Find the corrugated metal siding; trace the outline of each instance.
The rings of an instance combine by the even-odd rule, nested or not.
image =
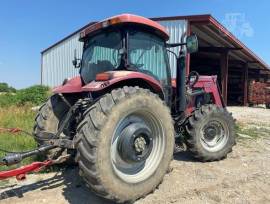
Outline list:
[[[54,47],[48,50],[42,54],[42,84],[47,85],[51,87],[61,84],[64,79],[69,77],[73,77],[78,75],[78,69],[75,69],[72,64],[72,61],[74,57],[74,50],[77,49],[77,55],[79,58],[82,54],[82,48],[83,44],[78,41],[79,37],[79,33],[72,36],[66,40]],[[170,20],[168,21],[157,21],[167,29],[170,35],[169,43],[174,43],[181,42],[182,33],[186,33],[187,27],[187,20]],[[176,72],[176,62],[175,57],[171,54],[169,54],[170,66],[172,70],[172,76],[175,76]],[[179,52],[179,48],[174,48],[171,50],[177,53]],[[160,68],[163,69],[163,67]]]
[[[77,52],[77,56],[81,58],[82,52],[83,43],[82,43],[78,41],[79,37],[79,34],[76,34],[60,44],[54,47],[42,54],[42,84],[45,85],[52,87],[56,86],[62,83],[65,78],[77,76],[78,74],[79,69],[75,69],[73,65],[72,66],[72,61],[74,58],[74,51],[76,48]]]
[[[181,38],[183,35],[183,33],[186,33],[187,29],[187,21],[185,20],[171,20],[167,21],[156,21],[165,27],[169,33],[170,36],[169,43],[177,43],[182,42],[181,39]],[[172,76],[175,77],[176,75],[176,60],[174,55],[168,52],[171,71]],[[177,48],[171,48],[170,50],[177,54],[179,53],[179,47],[175,47]]]

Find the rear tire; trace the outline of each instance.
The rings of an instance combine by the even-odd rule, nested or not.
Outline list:
[[[159,97],[147,90],[136,87],[126,87],[113,90],[111,93],[105,95],[87,110],[84,119],[78,127],[76,139],[77,153],[76,159],[78,162],[80,170],[80,175],[83,177],[90,189],[100,196],[118,202],[124,202],[133,201],[145,196],[154,190],[161,182],[169,167],[170,161],[172,160],[174,145],[174,130],[170,112],[166,105],[161,101]],[[133,161],[129,163],[124,159],[119,157],[119,148],[113,147],[122,140],[129,137],[125,130],[136,122],[134,120],[143,120],[150,126],[152,120],[158,123],[156,127],[160,132],[153,132],[153,146],[146,160],[142,163]],[[124,146],[123,152],[134,152],[135,146],[127,151],[127,146]],[[144,164],[134,173],[134,167],[138,164]],[[157,162],[151,163],[150,157]],[[163,138],[165,142],[161,142],[158,138]],[[133,172],[126,173],[125,168]],[[129,123],[125,123],[128,117]],[[124,131],[124,137],[120,137]],[[150,131],[157,131],[152,129]],[[122,167],[121,162],[124,164]],[[123,130],[120,132],[116,131]]]
[[[43,104],[39,110],[35,119],[35,123],[33,131],[35,136],[35,139],[38,144],[38,146],[41,146],[48,143],[47,140],[53,138],[49,137],[43,136],[39,133],[43,131],[48,132],[55,134],[57,133],[60,124],[63,118],[66,114],[68,110],[68,107],[62,100],[58,95],[53,95],[48,99],[46,103]],[[47,159],[56,159],[63,154],[64,154],[64,150],[60,148],[56,148],[56,149],[51,150],[44,155]]]
[[[187,134],[187,138],[186,142],[189,149],[193,156],[198,159],[202,161],[213,161],[220,160],[226,157],[228,153],[232,151],[232,148],[235,144],[235,123],[233,118],[229,112],[226,109],[218,107],[214,105],[204,105],[193,112],[191,116],[188,118],[188,122],[186,126]]]

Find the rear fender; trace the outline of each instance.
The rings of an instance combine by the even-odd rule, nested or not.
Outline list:
[[[53,93],[78,93],[83,92],[82,87],[82,81],[80,76],[76,76],[78,77],[75,77],[69,80],[64,83],[63,84],[63,85],[58,86],[53,89]]]
[[[144,84],[140,84],[140,81],[142,81],[149,85],[152,90],[157,93],[163,92],[162,87],[159,82],[154,78],[146,74],[138,72],[132,71],[110,71],[108,72],[104,72],[110,74],[110,79],[105,81],[93,81],[83,87],[82,88],[83,91],[88,92],[98,92],[106,90],[121,84],[121,86],[128,85],[134,85],[139,86]]]
[[[145,89],[144,85],[147,84],[150,89],[156,93],[157,93],[161,94],[163,98],[165,96],[164,95],[162,87],[159,81],[157,80],[153,77],[146,74],[140,72],[130,71],[111,71],[107,72],[104,72],[110,74],[110,78],[109,80],[101,81],[97,81],[95,80],[89,83],[90,84],[83,85],[81,78],[79,76],[71,79],[64,84],[53,89],[54,94],[55,93],[69,93],[92,92],[99,92],[110,89],[110,87],[115,87],[118,85],[128,85],[141,86]],[[144,84],[140,83],[144,81]]]

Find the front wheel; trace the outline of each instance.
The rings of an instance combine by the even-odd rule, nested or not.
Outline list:
[[[174,144],[174,132],[173,125],[169,109],[163,103],[159,97],[147,90],[136,87],[123,87],[125,88],[115,89],[109,94],[105,95],[86,111],[85,118],[78,127],[77,140],[77,147],[78,151],[77,160],[79,164],[80,172],[90,188],[92,190],[102,197],[119,202],[133,201],[150,193],[159,185],[167,171],[173,154]]]
[[[187,139],[186,141],[190,151],[194,157],[202,161],[213,161],[222,159],[226,157],[228,153],[232,151],[232,148],[235,143],[235,125],[234,120],[230,113],[226,109],[212,105],[202,105],[199,109],[195,110],[189,118],[186,126],[187,134]]]

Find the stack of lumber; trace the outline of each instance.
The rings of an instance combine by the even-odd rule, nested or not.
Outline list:
[[[248,97],[249,103],[256,104],[265,104],[266,102],[266,98],[268,98],[267,93],[266,95],[266,90],[267,84],[265,83],[252,81],[249,85]]]
[[[270,83],[268,83],[267,85],[266,83],[265,92],[265,96],[266,104],[270,104]]]

